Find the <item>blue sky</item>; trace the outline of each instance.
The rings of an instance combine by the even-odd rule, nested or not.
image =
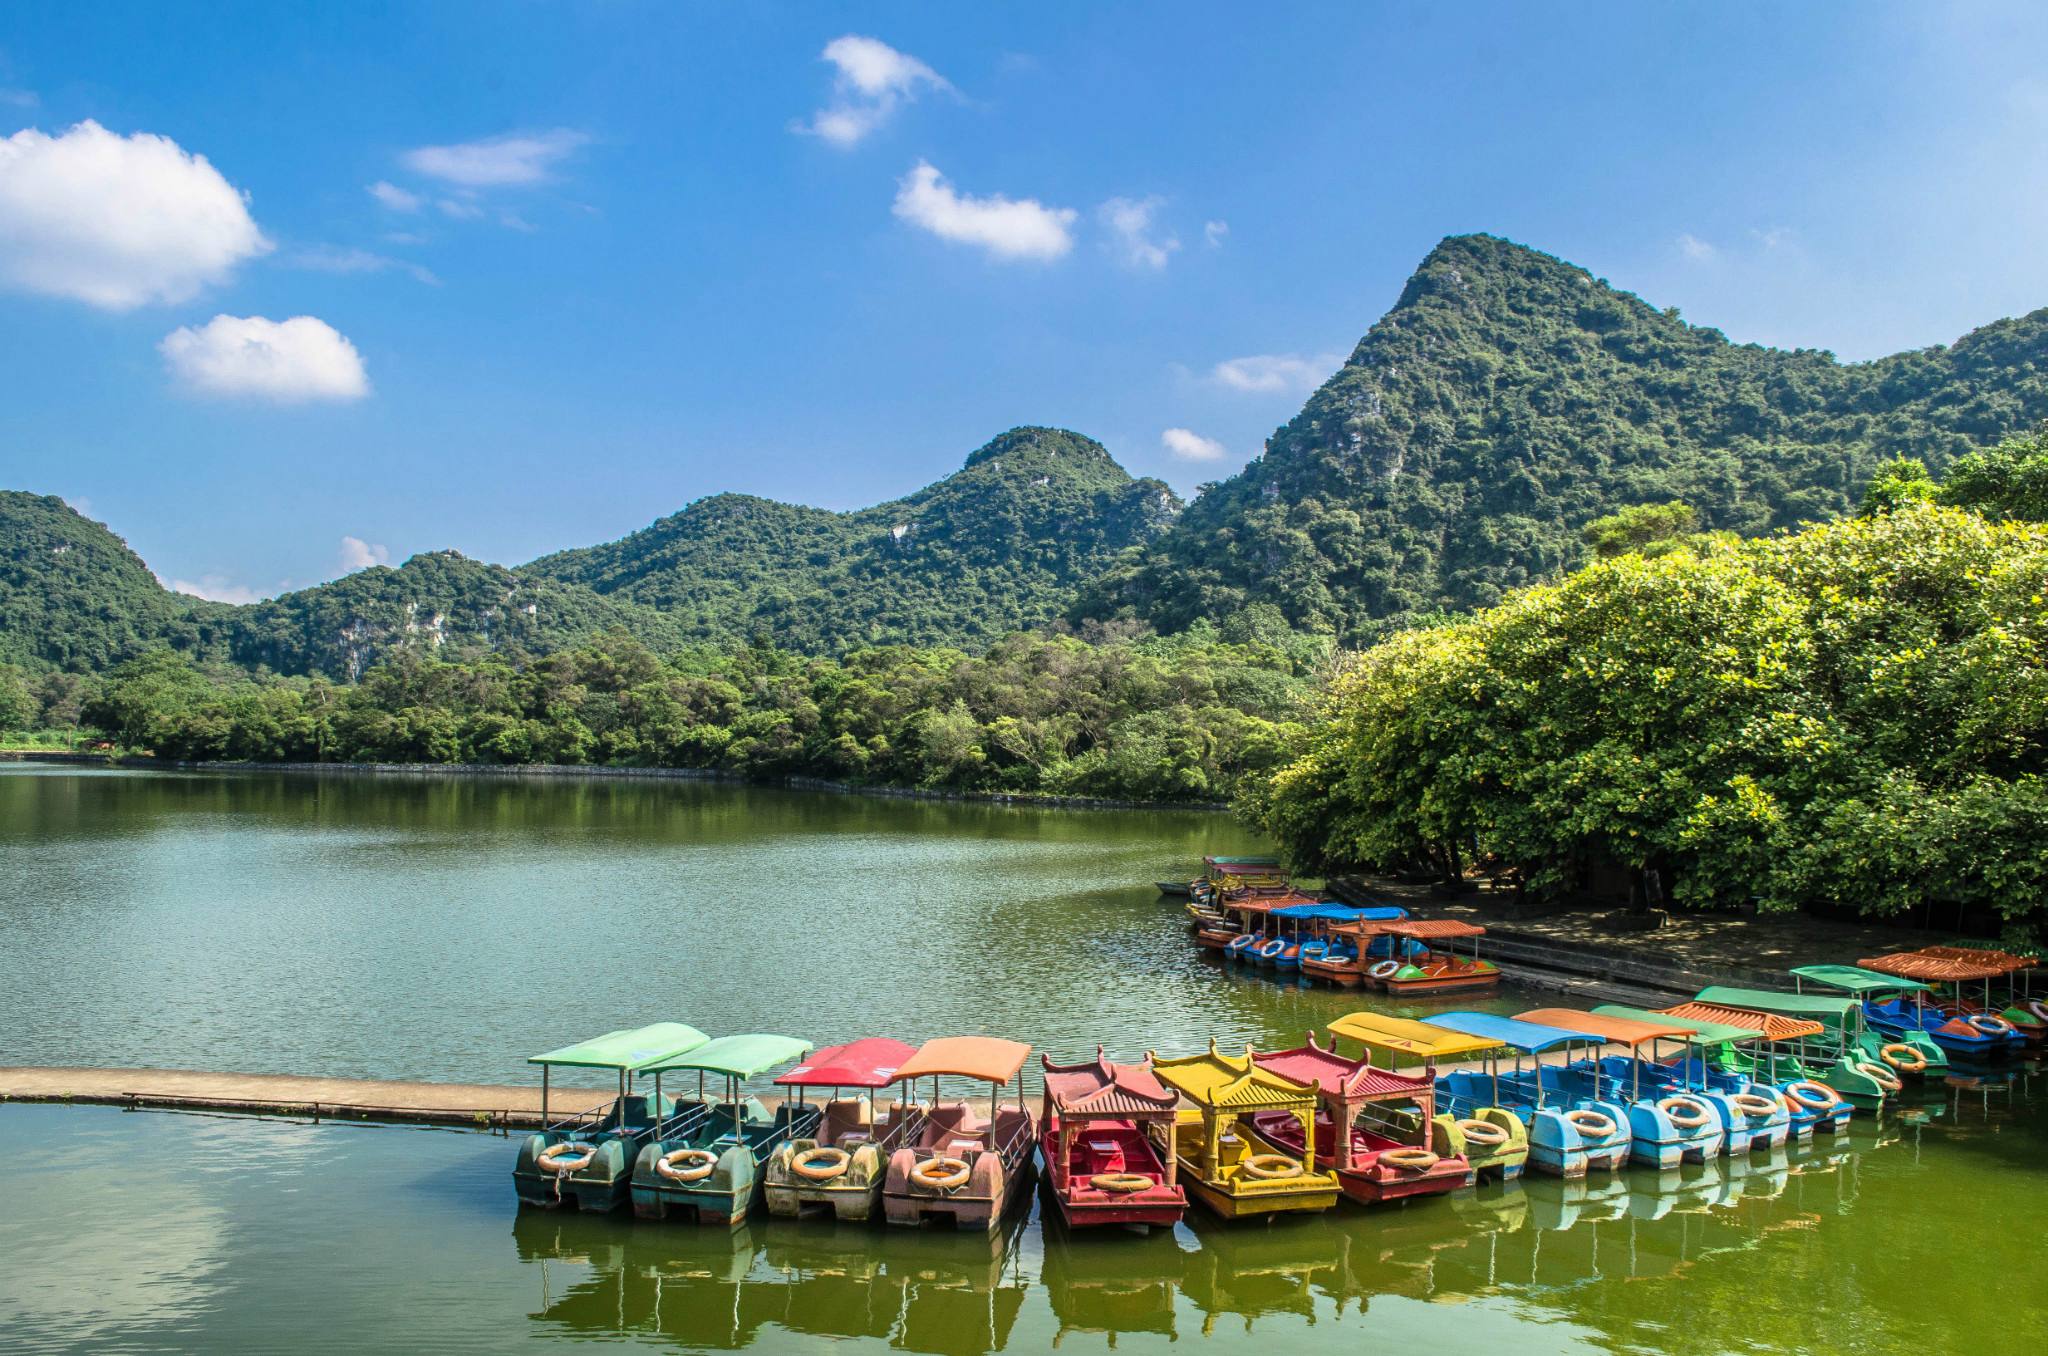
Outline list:
[[[1128,468],[1189,488],[1238,469],[1393,300],[1414,265],[1442,235],[1487,230],[1546,249],[1740,340],[1830,348],[1848,360],[1949,341],[1975,325],[2047,304],[2048,10],[2030,6],[1271,6],[889,6],[637,4],[7,6],[0,35],[0,485],[64,495],[123,534],[165,579],[222,597],[247,598],[441,546],[504,563],[620,535],[705,494],[731,489],[841,508],[883,501],[950,473],[976,445],[1017,423],[1061,424],[1101,438]]]

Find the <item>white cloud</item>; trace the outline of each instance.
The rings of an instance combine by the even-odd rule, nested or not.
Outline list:
[[[389,565],[390,553],[386,546],[367,542],[354,536],[345,536],[341,539],[339,558],[340,573],[346,574],[373,566]]]
[[[484,209],[473,201],[455,198],[442,198],[435,204],[443,214],[453,219],[465,220],[476,219],[483,215]]]
[[[0,105],[22,108],[31,108],[40,104],[39,96],[33,91],[20,88],[0,88]]]
[[[366,192],[389,210],[405,213],[417,212],[423,204],[423,199],[419,194],[406,190],[387,181],[379,181],[366,187]]]
[[[1777,226],[1772,228],[1752,229],[1749,235],[1765,250],[1770,251],[1797,245],[1797,233],[1791,227]]]
[[[1222,460],[1229,454],[1222,443],[1198,434],[1186,428],[1168,428],[1161,433],[1161,444],[1170,455],[1184,460],[1208,462]]]
[[[222,574],[205,574],[197,582],[178,579],[167,581],[173,591],[211,601],[241,605],[251,604],[261,600],[262,595],[247,585],[233,582]]]
[[[81,300],[107,309],[126,310],[151,302],[179,302],[228,277],[236,265],[271,248],[249,214],[244,198],[204,157],[188,153],[168,138],[151,134],[117,135],[88,120],[54,137],[30,128],[0,141],[0,278],[20,289]]]
[[[887,121],[899,105],[913,101],[923,89],[950,91],[952,86],[925,63],[874,38],[850,34],[835,39],[824,47],[820,57],[836,66],[834,102],[815,113],[809,121],[792,124],[792,130],[822,138],[841,147],[853,146]]]
[[[1034,199],[1013,200],[1000,195],[979,198],[957,193],[931,164],[922,161],[900,180],[893,214],[946,240],[983,246],[996,258],[1049,260],[1064,256],[1072,247],[1071,227],[1078,215],[1073,209],[1048,207]]]
[[[1204,222],[1204,239],[1211,248],[1219,247],[1228,236],[1231,229],[1227,221],[1218,219]]]
[[[1306,393],[1315,389],[1327,375],[1342,362],[1341,355],[1257,354],[1221,361],[1212,368],[1208,378],[1215,384],[1236,391],[1261,394],[1286,393]]]
[[[439,285],[440,279],[429,270],[418,264],[354,247],[347,248],[323,245],[296,252],[285,261],[292,266],[316,271],[335,273],[372,273],[394,270],[405,272],[424,284]]]
[[[297,316],[278,323],[265,318],[218,315],[201,328],[180,327],[158,345],[172,375],[191,390],[208,395],[253,398],[285,403],[319,400],[352,400],[368,395],[369,387],[363,363],[355,347],[328,324],[311,316]]]
[[[1099,207],[1099,216],[1110,232],[1112,251],[1129,267],[1156,270],[1165,269],[1171,254],[1180,248],[1180,240],[1170,232],[1159,233],[1154,231],[1154,216],[1164,200],[1155,196],[1142,199],[1112,198]]]
[[[469,188],[536,184],[550,178],[557,163],[590,141],[586,134],[562,127],[544,132],[506,135],[457,144],[420,147],[405,153],[400,160],[414,172]]]
[[[1718,250],[1712,243],[1688,233],[1682,233],[1677,238],[1676,243],[1683,256],[1690,261],[1697,263],[1712,262],[1718,256]]]

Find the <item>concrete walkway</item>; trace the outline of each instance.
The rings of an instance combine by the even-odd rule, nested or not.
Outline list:
[[[535,1128],[540,1124],[540,1086],[515,1087],[167,1070],[0,1066],[0,1101],[50,1102],[288,1115],[321,1119],[381,1120],[494,1129]],[[548,1098],[551,1120],[609,1105],[613,1091],[555,1087]]]

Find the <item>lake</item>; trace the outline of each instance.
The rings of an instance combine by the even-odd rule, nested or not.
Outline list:
[[[1400,1208],[1228,1228],[1204,1219],[1162,1236],[1071,1239],[1028,1218],[995,1240],[764,1220],[736,1233],[515,1211],[508,1141],[487,1135],[84,1108],[0,1106],[0,1156],[16,1174],[0,1222],[0,1327],[10,1351],[277,1350],[307,1342],[348,1350],[487,1349],[580,1338],[669,1350],[864,1348],[937,1352],[1161,1347],[1175,1339],[1208,1349],[1622,1351],[2029,1349],[2048,1340],[2036,1234],[2048,1207],[2048,1110],[2031,1066],[2000,1082],[1928,1089],[1837,1142],[1752,1161],[1569,1185],[1539,1178]],[[579,1036],[658,1019],[686,1020],[710,1032],[781,1030],[823,1043],[862,1034],[999,1033],[1075,1058],[1103,1040],[1115,1054],[1297,1039],[1361,999],[1228,975],[1189,947],[1178,911],[1145,882],[1188,872],[1202,853],[1257,849],[1228,817],[1197,812],[1070,811],[775,791],[691,782],[150,773],[20,767],[0,770],[0,1063],[117,1065],[508,1082],[526,1079],[525,1055]]]

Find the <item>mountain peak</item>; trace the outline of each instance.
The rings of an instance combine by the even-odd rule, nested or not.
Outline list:
[[[1031,458],[1035,461],[1065,459],[1075,466],[1114,467],[1120,474],[1124,471],[1103,445],[1091,438],[1068,430],[1046,426],[1019,426],[1002,433],[968,455],[963,464],[963,470],[1009,458]]]

